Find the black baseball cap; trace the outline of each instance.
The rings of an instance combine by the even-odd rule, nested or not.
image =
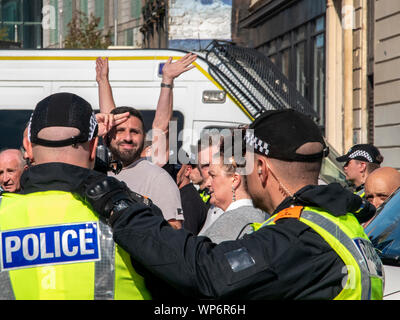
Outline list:
[[[247,145],[253,148],[256,153],[269,157],[285,161],[308,162],[312,162],[317,161],[328,155],[329,151],[321,132],[319,128],[311,118],[303,114],[292,109],[287,109],[283,110],[274,110],[266,111],[249,126],[249,130],[246,131],[245,140]],[[323,151],[313,154],[299,154],[295,151],[300,147],[309,142],[319,142],[323,147]]]
[[[371,144],[358,144],[353,146],[352,146],[346,154],[342,156],[336,158],[337,161],[342,162],[347,162],[353,159],[371,163],[380,164],[382,163],[383,159],[383,158],[379,151],[376,147]]]
[[[75,94],[63,92],[54,94],[47,97],[39,102],[31,116],[29,124],[28,137],[31,143],[48,147],[61,147],[89,141],[96,137],[98,132],[98,124],[95,115],[91,106],[86,100]],[[38,137],[39,132],[43,129],[48,127],[70,127],[79,129],[80,134],[60,141],[42,139]]]

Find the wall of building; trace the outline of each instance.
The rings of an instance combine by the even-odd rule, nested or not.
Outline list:
[[[200,47],[203,48],[213,39],[226,40],[231,40],[231,28],[232,0],[169,0],[169,10],[168,31],[169,47],[190,50],[198,50]]]
[[[53,9],[55,13],[54,23],[50,23],[53,27],[43,30],[43,48],[61,47],[60,42],[62,43],[68,31],[67,25],[71,20],[73,12],[79,10],[90,16],[92,14],[101,19],[99,28],[103,30],[103,35],[110,31],[114,37],[115,30],[114,25],[115,18],[114,15],[114,0],[43,0],[43,5]],[[142,0],[118,0],[117,31],[117,37],[116,45],[121,46],[125,46],[142,47],[143,37],[139,29],[142,24],[141,10],[142,6]]]
[[[380,150],[385,158],[384,165],[388,165],[400,169],[400,89],[400,36],[399,32],[400,28],[400,2],[391,0],[375,0],[375,50],[374,83],[374,143]]]

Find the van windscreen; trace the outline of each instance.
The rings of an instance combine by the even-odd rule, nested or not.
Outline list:
[[[22,145],[23,131],[24,131],[33,110],[0,110],[0,149],[9,148],[14,148],[19,149]]]

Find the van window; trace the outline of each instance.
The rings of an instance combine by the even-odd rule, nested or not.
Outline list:
[[[0,149],[9,148],[20,148],[22,145],[23,132],[29,120],[33,110],[0,110]],[[155,114],[155,110],[139,110],[142,114],[145,125],[146,130],[151,130],[152,124]],[[183,129],[184,121],[184,117],[182,113],[174,110],[172,120],[177,120],[177,125],[178,133]],[[178,148],[181,147],[178,141]]]
[[[23,133],[32,113],[32,110],[0,110],[0,149],[9,148],[14,148],[19,149],[22,145]]]

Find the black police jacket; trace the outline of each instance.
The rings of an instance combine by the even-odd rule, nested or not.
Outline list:
[[[195,236],[183,229],[175,230],[163,219],[161,211],[155,206],[150,207],[138,203],[113,218],[114,240],[130,254],[136,265],[141,265],[157,278],[167,282],[187,297],[202,299],[331,299],[337,296],[342,289],[346,273],[344,263],[328,244],[315,232],[310,227],[295,219],[284,219],[277,221],[276,225],[261,229],[239,240],[223,242],[217,245],[211,242],[207,237]],[[358,211],[361,199],[337,184],[332,184],[327,186],[307,186],[296,193],[293,198],[286,198],[277,209],[276,213],[292,204],[318,206],[337,216]],[[375,209],[364,202],[368,215],[374,214]]]
[[[72,192],[84,181],[93,176],[107,176],[100,172],[77,166],[66,163],[54,162],[32,166],[23,172],[20,179],[21,189],[18,193],[23,194],[27,194],[35,192],[39,192],[55,190],[59,191]]]

